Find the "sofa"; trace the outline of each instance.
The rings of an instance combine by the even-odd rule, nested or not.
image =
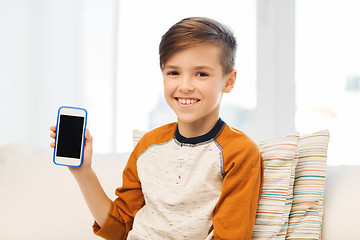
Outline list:
[[[52,149],[45,147],[44,148],[21,144],[9,144],[0,147],[0,224],[3,228],[0,232],[0,239],[8,240],[33,239],[59,240],[100,239],[92,233],[93,219],[87,207],[76,182],[66,167],[54,165],[52,161]],[[322,239],[329,240],[337,240],[344,239],[351,240],[360,239],[360,229],[357,224],[357,214],[360,214],[360,166],[327,165],[324,199],[324,211],[322,229]],[[111,199],[115,198],[115,188],[121,186],[122,170],[126,164],[129,153],[111,153],[107,154],[93,154],[93,167],[98,176],[105,191]]]

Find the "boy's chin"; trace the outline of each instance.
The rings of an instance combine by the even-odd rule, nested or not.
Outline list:
[[[192,116],[179,116],[177,117],[178,123],[185,124],[197,124],[208,121],[211,119],[204,117],[200,118],[202,117]]]
[[[177,116],[177,121],[180,123],[189,124],[197,122],[199,119],[194,117],[188,116]]]

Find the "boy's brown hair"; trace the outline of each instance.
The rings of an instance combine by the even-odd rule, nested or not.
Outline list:
[[[222,24],[212,19],[200,17],[194,17],[190,18],[186,18],[175,24],[163,35],[159,46],[160,66],[161,70],[163,70],[168,59],[176,52],[201,44],[213,44],[222,48],[222,53],[220,57],[220,62],[222,66],[224,75],[230,73],[234,68],[237,44],[236,40],[231,30]]]

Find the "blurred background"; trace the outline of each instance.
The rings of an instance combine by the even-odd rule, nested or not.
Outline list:
[[[197,0],[168,1],[164,0],[61,0],[0,0],[0,146],[11,143],[21,143],[47,148],[51,142],[49,126],[55,124],[58,107],[65,105],[83,107],[88,110],[88,126],[94,137],[94,149],[95,153],[127,152],[132,150],[132,130],[137,129],[146,131],[177,119],[163,99],[162,75],[159,66],[158,47],[161,37],[169,27],[183,18],[191,16],[203,16],[213,18],[233,28],[239,44],[236,65],[238,77],[234,92],[224,95],[221,117],[229,124],[245,132],[257,141],[285,135],[295,131],[306,135],[322,129],[329,129],[331,134],[328,161],[332,164],[360,164],[356,150],[360,145],[360,45],[359,16],[360,2],[356,0],[290,0],[286,1],[250,0]]]

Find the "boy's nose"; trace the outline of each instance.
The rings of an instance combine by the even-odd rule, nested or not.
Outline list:
[[[183,92],[189,92],[194,91],[194,87],[192,78],[190,77],[184,76],[181,80],[181,81],[179,85],[179,90]]]

